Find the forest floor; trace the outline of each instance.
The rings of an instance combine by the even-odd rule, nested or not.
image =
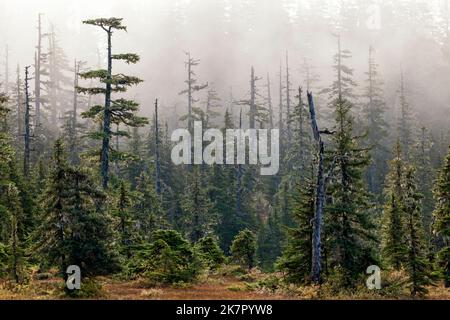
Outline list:
[[[126,281],[107,277],[100,277],[95,280],[101,285],[101,289],[92,299],[121,300],[142,300],[146,299],[163,300],[249,300],[281,300],[320,299],[412,299],[406,293],[395,297],[386,297],[370,294],[348,295],[344,294],[334,295],[317,295],[317,290],[312,287],[304,287],[294,292],[285,292],[249,289],[249,283],[234,276],[213,275],[192,285],[174,286],[148,287],[143,280]],[[41,280],[31,279],[27,285],[13,286],[8,282],[0,281],[0,300],[15,300],[30,299],[37,300],[72,299],[62,294],[62,278],[53,277]],[[440,286],[430,287],[425,299],[450,300],[450,290]]]

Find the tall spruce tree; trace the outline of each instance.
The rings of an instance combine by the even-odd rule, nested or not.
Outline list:
[[[403,154],[403,158],[407,161],[409,161],[411,157],[411,148],[414,144],[415,138],[413,132],[414,128],[413,123],[414,117],[409,103],[407,97],[404,76],[403,71],[401,74],[399,93],[400,105],[400,114],[398,115],[397,128],[397,132],[400,139]]]
[[[232,261],[250,270],[256,265],[256,257],[257,243],[255,234],[249,229],[244,229],[239,232],[234,239],[230,248],[231,256]]]
[[[432,212],[435,205],[433,197],[433,192],[432,183],[436,174],[431,162],[431,154],[432,142],[426,127],[422,127],[420,131],[421,132],[416,143],[414,152],[412,152],[414,159],[413,163],[414,163],[417,170],[417,175],[419,190],[423,197],[421,204],[421,212],[424,230],[427,243],[430,243],[432,237],[431,232]]]
[[[282,227],[279,216],[275,210],[273,212],[269,212],[267,219],[267,221],[263,221],[258,233],[257,237],[257,241],[258,245],[256,254],[259,265],[263,271],[274,271],[274,264],[281,255],[281,248],[284,234],[283,233]]]

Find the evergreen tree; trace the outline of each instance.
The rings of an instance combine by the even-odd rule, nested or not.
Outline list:
[[[361,138],[355,136],[354,119],[351,113],[354,107],[351,101],[353,97],[352,88],[355,84],[351,78],[352,71],[342,63],[342,59],[350,56],[346,50],[341,50],[340,41],[338,41],[338,52],[335,57],[337,77],[330,90],[332,99],[331,105],[334,109],[334,121],[333,134],[334,156],[337,165],[335,176],[329,188],[333,201],[326,207],[327,217],[325,224],[325,232],[328,238],[326,251],[330,253],[329,260],[330,267],[338,267],[343,270],[342,277],[344,286],[352,286],[357,274],[364,271],[366,267],[374,262],[374,256],[372,250],[375,238],[373,234],[374,225],[370,213],[371,206],[368,193],[365,189],[363,178],[363,171],[369,163],[370,158],[366,149],[361,147]]]
[[[209,198],[208,193],[204,185],[203,177],[199,169],[195,167],[192,174],[188,176],[189,181],[182,199],[182,209],[185,216],[185,231],[191,241],[195,243],[202,238],[212,233],[213,229],[217,223],[217,213],[213,210],[214,205]]]
[[[236,236],[232,243],[230,250],[231,254],[231,259],[236,263],[251,270],[256,264],[256,258],[255,256],[257,247],[256,246],[256,237],[254,233],[248,229],[244,229],[239,232]]]
[[[78,165],[80,162],[80,154],[82,150],[83,144],[82,137],[83,139],[83,133],[87,130],[87,126],[79,121],[79,111],[81,102],[83,102],[77,91],[77,88],[79,84],[79,74],[84,64],[83,62],[75,60],[74,65],[73,88],[72,109],[66,112],[65,118],[65,122],[63,126],[63,133],[66,138],[67,136],[67,141],[69,153],[69,158],[70,164],[74,165]]]
[[[96,19],[83,21],[83,23],[100,27],[107,33],[108,44],[107,51],[107,58],[108,64],[107,69],[94,70],[81,73],[80,77],[84,79],[96,79],[105,84],[105,88],[99,87],[85,88],[81,87],[77,87],[79,92],[91,95],[102,94],[105,96],[105,102],[103,106],[99,105],[92,106],[90,109],[82,114],[84,118],[101,119],[102,123],[101,131],[91,134],[92,138],[102,140],[101,157],[101,172],[103,188],[107,188],[109,179],[110,141],[112,136],[123,136],[127,137],[128,133],[124,131],[119,131],[113,132],[111,128],[112,124],[118,125],[122,124],[132,127],[137,127],[142,126],[147,123],[147,119],[136,115],[138,110],[139,104],[132,100],[121,98],[113,100],[111,96],[114,93],[126,92],[128,87],[139,84],[142,80],[136,77],[112,73],[112,64],[113,60],[122,60],[127,64],[139,62],[140,57],[136,54],[131,53],[121,54],[112,54],[112,35],[115,30],[126,30],[126,26],[122,25],[122,18],[101,18]],[[119,156],[117,149],[115,156]]]
[[[48,76],[48,81],[43,82],[43,94],[41,94],[41,101],[45,101],[48,107],[50,115],[49,128],[56,130],[58,127],[58,117],[60,117],[64,114],[66,106],[70,104],[70,93],[71,81],[67,74],[70,70],[68,59],[60,44],[53,25],[52,23],[50,26],[50,32],[44,35],[48,38],[48,53],[45,54],[45,59],[40,63],[46,72],[41,72],[42,75],[47,74]]]
[[[371,46],[369,49],[369,69],[366,74],[367,78],[366,83],[367,83],[364,94],[367,101],[362,110],[364,114],[367,127],[367,143],[371,149],[371,163],[367,172],[367,178],[369,191],[375,194],[380,194],[382,189],[383,179],[387,170],[385,163],[386,148],[385,148],[387,132],[387,124],[384,119],[384,113],[386,108],[384,100],[382,87],[383,83],[379,78],[378,65],[373,58],[374,50]]]
[[[247,207],[243,198],[249,193],[245,193],[242,183],[244,171],[243,165],[238,164],[233,166],[227,165],[217,165],[213,166],[208,185],[210,198],[214,205],[218,215],[218,223],[216,231],[220,241],[220,245],[223,251],[229,254],[230,246],[234,238],[239,231],[253,223],[253,220],[247,212]],[[230,111],[227,109],[225,113],[223,133],[225,136],[225,130],[234,128]]]
[[[406,257],[405,228],[405,223],[406,215],[404,203],[404,164],[402,159],[400,143],[398,140],[395,149],[394,157],[390,164],[390,170],[386,179],[385,194],[385,202],[383,210],[382,225],[382,242],[381,251],[382,257],[389,267],[399,270],[404,262]]]
[[[428,292],[426,288],[427,285],[431,284],[428,261],[427,259],[425,241],[421,213],[421,204],[420,202],[422,197],[418,190],[415,174],[415,169],[411,167],[408,167],[405,174],[405,201],[406,223],[407,254],[406,269],[408,276],[408,284],[412,295],[422,295]]]
[[[292,215],[296,226],[287,229],[287,236],[282,256],[277,262],[277,269],[284,273],[286,281],[296,283],[304,283],[309,281],[310,275],[312,268],[312,221],[314,217],[315,207],[315,190],[316,188],[315,181],[311,178],[302,183],[298,183],[292,198],[293,208]],[[306,188],[304,184],[306,182]]]
[[[211,270],[215,270],[225,262],[225,257],[223,252],[220,248],[216,239],[212,236],[208,236],[199,240],[195,245],[196,250],[199,252],[200,256],[205,263]]]
[[[14,163],[15,158],[13,149],[11,145],[11,139],[7,131],[5,127],[0,132],[0,273],[5,269],[16,283],[22,282],[25,276],[24,272],[25,256],[24,248],[26,237],[24,225],[24,217],[22,207],[22,200],[19,194],[19,190],[16,185],[16,175]],[[4,123],[8,116],[9,110],[5,105],[7,101],[7,96],[1,92],[0,97],[0,123]]]
[[[131,185],[133,188],[136,187],[137,181],[140,175],[143,173],[147,166],[144,157],[144,143],[141,138],[140,132],[138,127],[133,127],[130,141],[128,145],[128,153],[130,158],[124,171],[126,171],[129,181],[131,181]]]
[[[258,100],[259,95],[260,97],[259,91],[257,87],[257,81],[263,79],[255,75],[254,67],[252,65],[251,69],[250,80],[250,93],[249,91],[250,97],[247,99],[243,99],[237,102],[238,105],[244,106],[248,106],[249,128],[253,129],[256,128],[256,123],[259,123],[260,127],[264,127],[268,120],[268,111]]]
[[[211,128],[215,126],[217,124],[216,120],[220,114],[220,112],[216,110],[219,109],[221,100],[218,95],[217,91],[216,90],[212,85],[207,92],[206,107],[206,126],[207,128]]]
[[[0,180],[4,174],[8,171],[5,169],[8,165],[8,164],[12,159],[14,153],[12,148],[10,144],[10,136],[6,130],[0,130]],[[0,92],[0,123],[4,123],[5,119],[7,119],[9,110],[6,106],[6,103],[8,99],[6,95]]]
[[[262,225],[259,230],[258,235],[257,243],[258,243],[256,256],[260,266],[262,270],[267,271],[273,271],[275,261],[280,257],[281,253],[281,246],[283,238],[282,226],[279,218],[275,210],[274,212],[270,212],[266,222],[262,222]]]
[[[436,206],[433,212],[433,229],[436,236],[442,238],[442,245],[439,249],[438,256],[438,269],[440,274],[444,279],[445,287],[450,287],[450,147],[443,166],[439,173],[438,179],[437,179],[434,191],[434,195],[436,202]]]
[[[292,133],[292,142],[291,146],[288,150],[286,157],[286,160],[289,164],[289,168],[292,169],[285,173],[294,183],[308,172],[308,168],[311,157],[311,141],[310,130],[308,121],[309,121],[305,104],[303,101],[303,92],[301,87],[299,87],[297,97],[298,101],[293,110],[291,117],[288,121],[290,125]]]

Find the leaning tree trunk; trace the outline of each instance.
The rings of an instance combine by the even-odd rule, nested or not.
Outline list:
[[[312,95],[309,91],[307,94],[308,98],[309,110],[311,118],[311,124],[314,138],[318,147],[318,159],[317,180],[315,216],[313,222],[312,254],[312,261],[311,278],[313,282],[317,284],[320,283],[321,278],[321,230],[323,222],[323,212],[325,197],[325,188],[324,165],[323,161],[324,151],[324,147],[317,124],[313,99]]]

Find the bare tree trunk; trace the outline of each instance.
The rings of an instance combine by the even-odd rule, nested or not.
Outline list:
[[[30,131],[30,108],[29,85],[29,65],[25,69],[25,114],[24,119],[25,123],[24,144],[24,174],[25,178],[29,178],[30,166],[30,140],[31,136]]]
[[[156,165],[156,175],[155,179],[156,187],[156,191],[158,195],[161,193],[161,188],[160,173],[161,169],[160,164],[160,152],[159,148],[160,146],[159,135],[159,131],[158,110],[158,99],[156,99],[155,104],[155,146],[156,162],[155,167]]]

